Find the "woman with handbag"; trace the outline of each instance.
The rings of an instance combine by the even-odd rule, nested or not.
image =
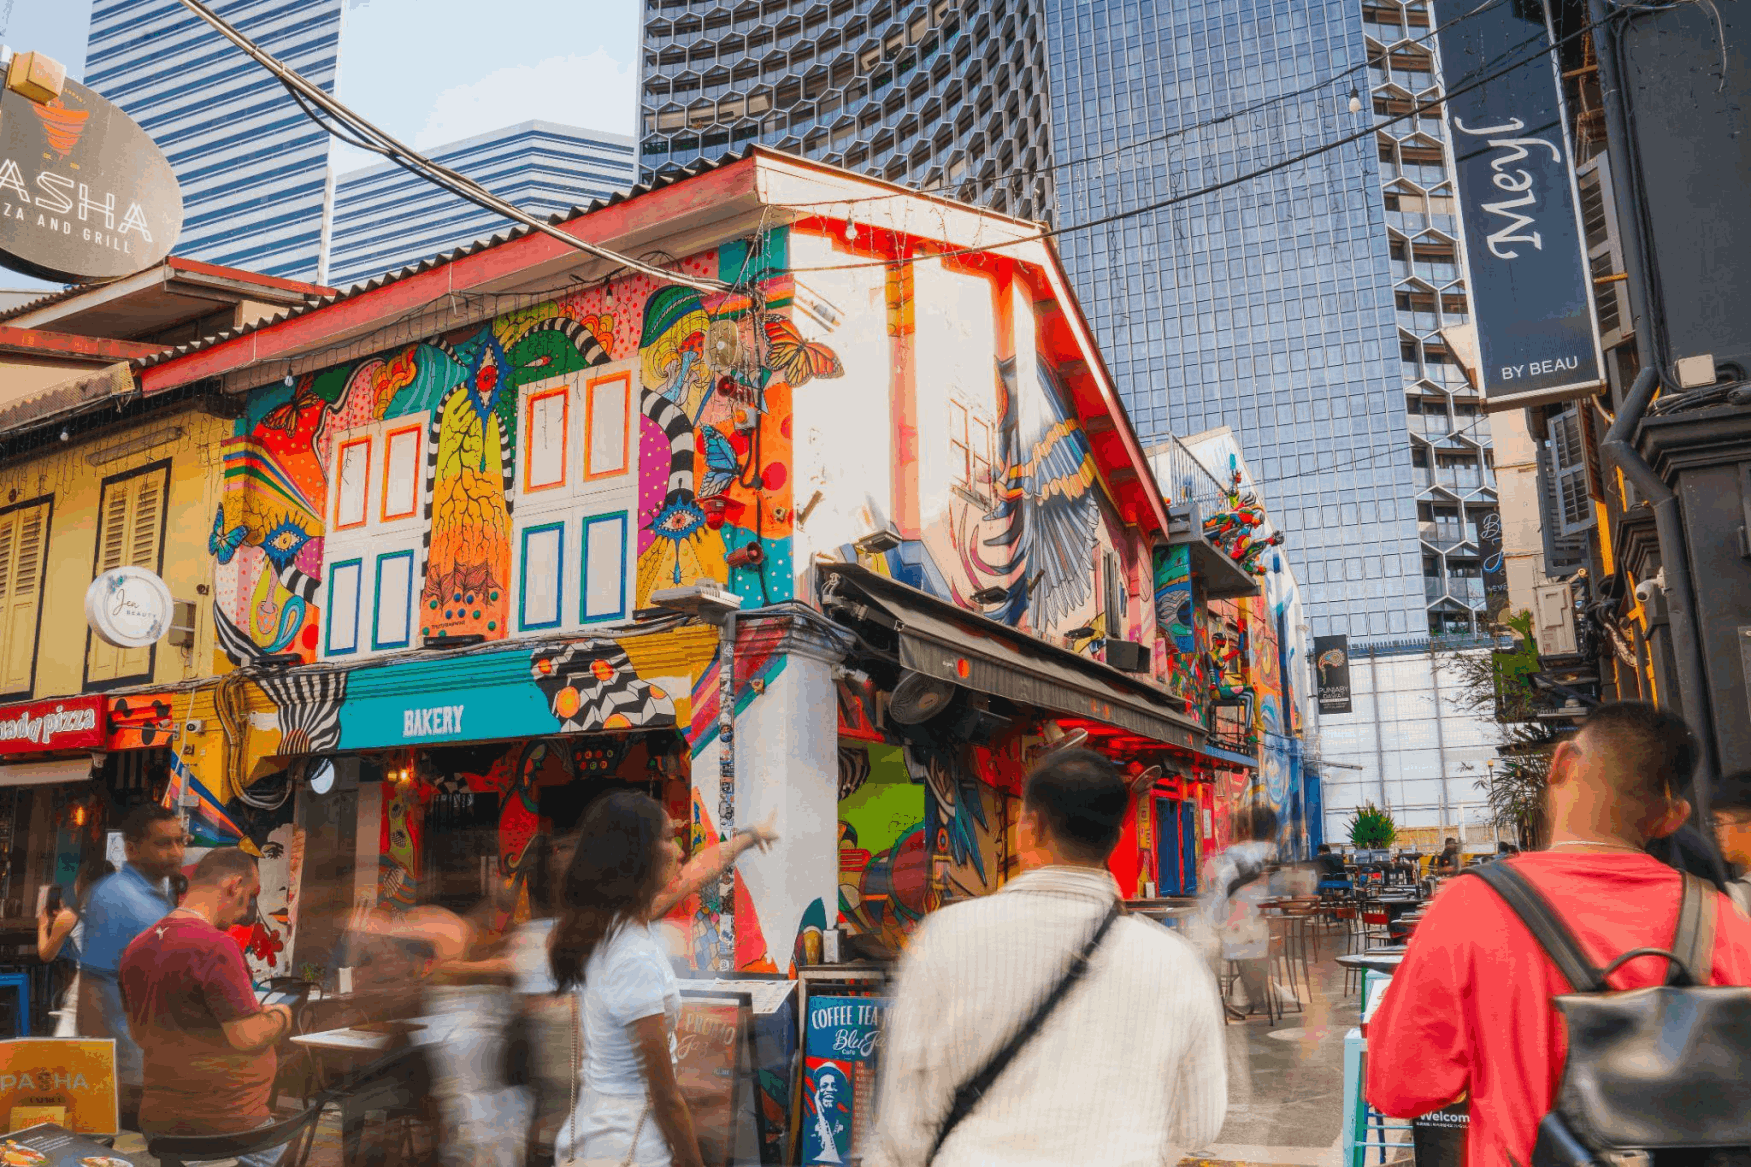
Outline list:
[[[575,1088],[580,1091],[555,1142],[559,1167],[702,1167],[690,1113],[678,1087],[675,1063],[675,1032],[681,1005],[677,978],[652,924],[686,896],[718,878],[751,846],[768,847],[777,837],[770,820],[700,854],[683,869],[677,826],[656,801],[640,793],[618,792],[598,799],[586,813],[563,886],[559,917],[548,946],[555,984],[572,997],[576,1011]]]

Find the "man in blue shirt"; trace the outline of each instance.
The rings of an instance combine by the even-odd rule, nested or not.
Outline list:
[[[141,1050],[131,1037],[117,979],[121,955],[134,938],[174,909],[168,881],[183,864],[185,831],[177,812],[153,803],[135,807],[123,821],[122,830],[126,861],[121,870],[100,882],[89,895],[85,911],[80,967],[79,1034],[89,1037],[113,1037],[116,1042],[118,1082],[122,1088],[124,1114],[137,1110],[143,1079]]]

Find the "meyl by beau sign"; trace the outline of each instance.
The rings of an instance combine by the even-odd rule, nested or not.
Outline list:
[[[150,137],[118,108],[82,85],[68,81],[60,98],[41,104],[8,89],[0,97],[0,264],[45,279],[76,282],[111,279],[143,270],[166,257],[181,231],[183,211],[180,189],[168,161]]]
[[[1581,232],[1555,61],[1549,45],[1544,6],[1536,0],[1510,0],[1480,7],[1475,0],[1438,0],[1432,20],[1442,28],[1439,50],[1466,253],[1471,307],[1477,330],[1480,372],[1488,409],[1513,408],[1587,395],[1603,381],[1603,372],[1590,275]]]

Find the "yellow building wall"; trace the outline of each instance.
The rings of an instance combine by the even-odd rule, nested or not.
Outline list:
[[[213,658],[210,592],[212,560],[206,543],[217,498],[218,442],[231,424],[192,410],[170,415],[157,414],[133,426],[62,444],[51,439],[39,454],[0,468],[0,507],[47,496],[52,502],[32,699],[86,692],[88,628],[84,612],[85,594],[92,581],[98,546],[100,500],[104,481],[158,462],[168,462],[168,488],[160,572],[175,600],[195,602],[195,643],[191,649],[172,647],[167,639],[156,645],[149,684],[170,685],[208,675]]]

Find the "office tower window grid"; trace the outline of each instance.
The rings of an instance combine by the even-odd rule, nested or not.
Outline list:
[[[96,0],[91,13],[85,82],[137,121],[164,150],[182,186],[185,215],[178,255],[290,278],[320,279],[331,141],[269,73],[174,0]],[[330,93],[335,87],[343,0],[220,0],[214,10],[276,57]]]
[[[329,283],[344,288],[512,228],[500,214],[478,207],[388,161],[340,176],[336,182]],[[635,157],[632,138],[542,121],[531,121],[427,151],[432,160],[463,173],[534,216],[548,217],[629,188],[634,183]]]
[[[1483,630],[1485,548],[1480,543],[1480,529],[1496,511],[1495,480],[1486,418],[1447,337],[1470,320],[1449,147],[1439,106],[1400,121],[1392,118],[1430,105],[1441,97],[1432,45],[1418,43],[1431,29],[1427,4],[1381,1],[1363,4],[1363,28],[1368,57],[1368,99],[1379,127],[1376,138],[1399,335],[1399,352],[1410,438],[1430,635],[1468,635]]]
[[[716,158],[755,142],[1026,217],[1050,220],[1055,207],[1049,164],[1051,150],[1042,8],[1031,0],[834,0],[646,0],[641,90],[641,168],[646,179],[703,157]]]

